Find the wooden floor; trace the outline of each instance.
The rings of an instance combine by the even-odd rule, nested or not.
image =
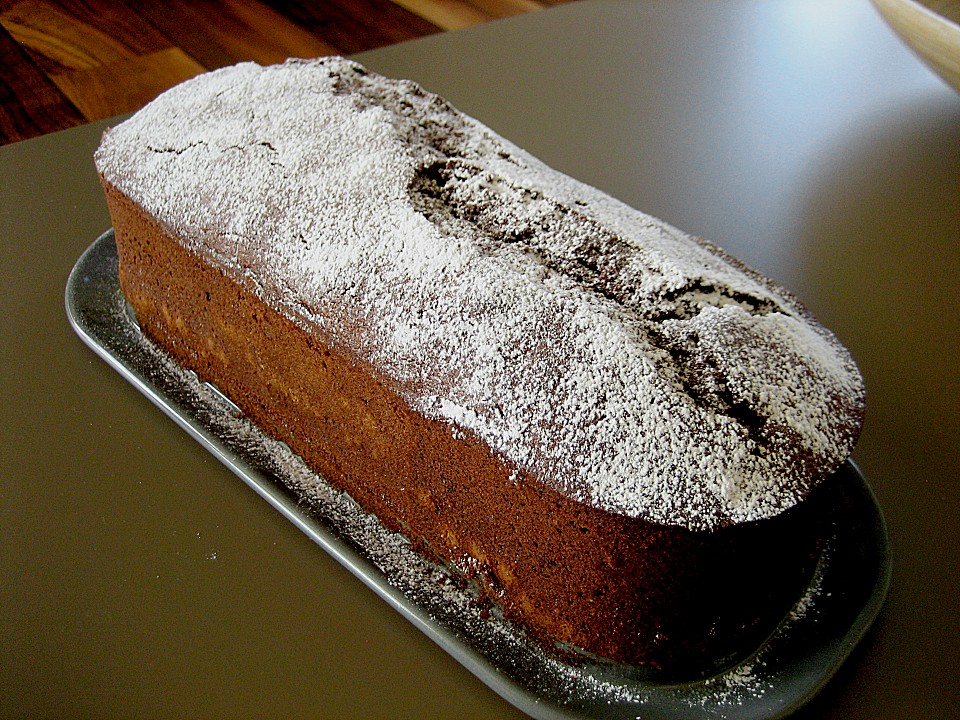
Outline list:
[[[245,60],[271,64],[288,58],[354,53],[439,32],[452,30],[520,13],[537,11],[564,0],[281,0],[17,0],[0,0],[0,145],[17,141],[137,109],[168,87],[204,71]]]

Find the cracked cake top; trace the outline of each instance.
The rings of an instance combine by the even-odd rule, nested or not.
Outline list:
[[[309,331],[351,351],[416,410],[480,438],[518,470],[577,500],[609,511],[697,530],[770,517],[795,504],[848,457],[859,433],[863,410],[863,382],[848,352],[791,295],[716,248],[552,169],[411,81],[388,80],[340,57],[265,67],[243,64],[202,75],[167,92],[105,136],[95,158],[103,180],[127,195],[183,242]]]

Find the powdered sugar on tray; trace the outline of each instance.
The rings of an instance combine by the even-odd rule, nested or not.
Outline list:
[[[478,593],[455,573],[420,556],[402,535],[390,531],[349,497],[312,472],[287,446],[268,437],[215,388],[182,367],[143,335],[117,284],[116,254],[102,258],[99,249],[94,265],[84,264],[80,283],[71,275],[71,287],[86,293],[82,301],[70,300],[82,320],[78,326],[113,364],[165,410],[248,483],[303,530],[492,687],[535,717],[725,718],[761,717],[796,700],[796,669],[798,659],[806,677],[808,658],[821,657],[836,613],[820,605],[845,571],[845,565],[834,566],[833,551],[851,540],[831,536],[808,588],[772,638],[738,664],[702,669],[711,675],[702,679],[664,677],[646,668],[620,665],[582,656],[580,660],[552,655],[527,637],[522,629],[504,620],[498,608],[478,601]],[[862,547],[855,548],[855,562],[862,562]],[[828,622],[822,626],[817,618],[826,610]],[[809,637],[818,637],[811,648],[804,644]]]
[[[699,529],[769,517],[794,504],[847,457],[860,429],[863,383],[848,353],[785,292],[716,249],[553,170],[411,82],[386,80],[340,58],[262,67],[247,63],[205,75],[175,88],[105,136],[96,161],[103,176],[201,253],[313,333],[352,349],[419,412],[450,422],[452,432],[473,432],[519,469],[587,504],[649,520]]]

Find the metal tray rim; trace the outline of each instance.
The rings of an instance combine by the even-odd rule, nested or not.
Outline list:
[[[832,540],[839,546],[854,544],[869,563],[855,588],[811,587],[774,635],[742,661],[716,675],[684,683],[663,683],[640,678],[630,669],[560,663],[523,640],[522,635],[498,619],[460,618],[469,606],[469,597],[441,621],[436,599],[413,597],[410,588],[375,563],[366,548],[328,518],[319,518],[273,469],[263,469],[263,457],[253,458],[223,437],[222,423],[235,412],[213,389],[207,392],[192,374],[179,368],[140,334],[120,292],[113,229],[99,236],[79,258],[69,276],[65,293],[66,314],[77,335],[97,354],[263,498],[390,605],[499,695],[533,717],[548,720],[631,716],[645,720],[704,717],[773,719],[788,716],[812,699],[833,676],[878,616],[888,591],[892,566],[885,522],[872,490],[852,461],[846,465],[853,502],[860,516],[853,531]],[[824,601],[836,588],[856,597],[841,607]],[[268,456],[284,451],[253,428],[253,443],[269,446]],[[841,631],[819,631],[812,640],[798,642],[810,629],[840,622]],[[817,623],[817,613],[831,613],[831,623]]]

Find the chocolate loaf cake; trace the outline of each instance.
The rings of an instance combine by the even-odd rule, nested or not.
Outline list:
[[[809,581],[818,548],[816,488],[847,458],[859,434],[865,397],[861,378],[847,351],[791,295],[719,250],[555,171],[413,82],[388,80],[342,58],[263,66],[243,64],[203,75],[176,87],[106,134],[95,156],[115,228],[122,287],[145,333],[183,365],[217,386],[270,435],[285,442],[317,472],[454,574],[476,581],[487,600],[547,649],[682,672],[707,668],[770,632]]]

